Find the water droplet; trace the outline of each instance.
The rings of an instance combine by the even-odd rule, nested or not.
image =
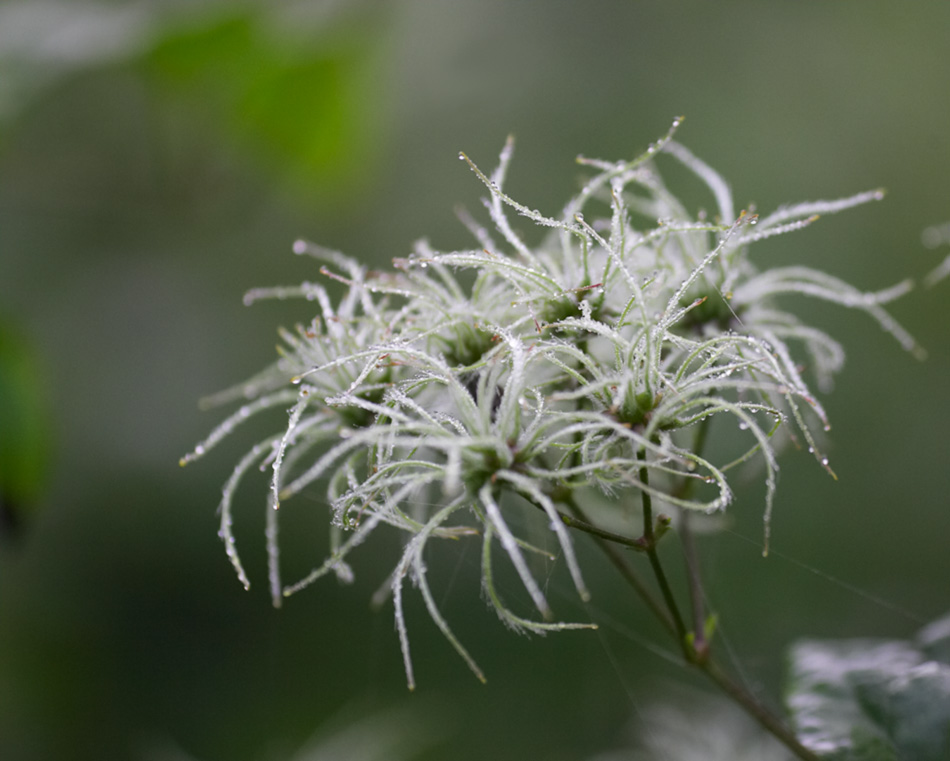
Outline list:
[[[301,239],[297,239],[293,244],[292,249],[295,254],[302,254],[307,252],[308,246],[307,242]]]
[[[200,456],[204,454],[205,450],[204,446],[203,445],[199,445],[195,447],[194,453],[196,456]]]
[[[821,464],[826,467],[828,466],[829,462],[829,458],[824,456],[821,460]]]

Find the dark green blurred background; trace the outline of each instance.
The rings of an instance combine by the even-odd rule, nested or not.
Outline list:
[[[920,245],[922,229],[950,218],[950,2],[877,0],[682,0],[404,0],[400,2],[20,2],[0,2],[0,326],[18,382],[21,417],[0,431],[6,449],[31,453],[14,500],[20,525],[0,540],[0,759],[290,759],[313,733],[330,735],[363,716],[392,711],[432,759],[581,759],[627,742],[627,725],[663,694],[663,682],[700,684],[643,644],[663,640],[593,547],[580,540],[595,607],[578,610],[560,573],[550,580],[564,618],[595,616],[602,630],[528,639],[508,633],[478,597],[478,551],[433,553],[446,615],[489,675],[487,686],[477,684],[413,598],[408,614],[420,688],[407,694],[390,605],[375,613],[367,605],[395,548],[384,542],[355,557],[356,584],[350,589],[328,579],[273,610],[266,592],[263,534],[264,478],[249,481],[239,498],[236,531],[254,586],[243,592],[216,537],[219,489],[253,430],[182,471],[176,463],[223,414],[197,411],[197,399],[243,378],[273,359],[277,326],[311,318],[307,303],[241,304],[245,289],[319,278],[316,266],[291,255],[292,240],[305,237],[383,266],[423,235],[444,251],[470,244],[452,209],[459,202],[478,212],[482,187],[457,157],[459,149],[489,169],[509,132],[519,140],[508,189],[531,207],[555,214],[578,185],[574,156],[632,157],[684,113],[679,139],[729,179],[739,208],[840,196],[883,185],[886,202],[845,213],[758,248],[758,260],[812,264],[870,290],[924,274],[944,257]],[[775,703],[786,644],[800,636],[906,636],[950,607],[950,515],[947,282],[904,298],[892,311],[931,352],[917,363],[864,316],[803,301],[798,305],[847,344],[849,364],[827,402],[835,483],[804,453],[789,452],[783,460],[770,559],[760,557],[762,493],[755,483],[740,493],[729,532],[702,539],[710,598],[747,680]],[[302,574],[321,555],[323,505],[315,501],[285,533],[287,563]],[[710,202],[689,182],[681,187],[692,208]]]

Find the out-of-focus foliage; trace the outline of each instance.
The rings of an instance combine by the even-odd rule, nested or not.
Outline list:
[[[853,640],[810,640],[797,643],[791,651],[790,685],[787,700],[798,735],[806,746],[823,757],[836,761],[944,761],[950,757],[950,619],[949,615],[925,627],[913,641]]]
[[[934,249],[946,244],[950,244],[950,222],[929,227],[925,230],[922,236],[924,245],[929,248]],[[931,287],[950,275],[950,255],[948,255],[941,264],[929,273],[925,280],[925,284]]]
[[[210,129],[272,173],[290,180],[295,189],[314,189],[330,199],[354,191],[365,178],[365,171],[380,142],[387,100],[379,39],[384,16],[375,2],[288,3],[276,12],[254,2],[155,5],[143,2],[128,4],[32,0],[0,6],[0,125],[11,121],[38,97],[91,70],[108,67],[138,70],[169,103],[163,107],[187,112],[196,129]]]
[[[23,0],[0,5],[0,112],[0,120],[11,122],[41,93],[86,68],[107,65],[140,56],[149,46],[156,20],[145,4],[128,5],[88,2],[67,2],[63,0]]]
[[[436,746],[443,739],[444,731],[431,722],[431,705],[426,712],[419,710],[419,706],[373,711],[360,715],[350,709],[323,726],[295,752],[267,754],[268,761],[340,761],[347,758],[356,761],[409,761],[420,758],[420,754]],[[145,751],[141,761],[201,761],[180,749],[157,742]]]
[[[0,539],[5,531],[15,528],[38,497],[43,485],[48,455],[48,431],[42,391],[45,385],[37,367],[34,355],[26,341],[6,321],[0,321]]]
[[[791,754],[738,708],[724,699],[695,694],[685,694],[678,689],[663,702],[652,703],[640,712],[637,720],[631,724],[631,737],[628,747],[598,755],[589,761],[787,761],[792,758]]]

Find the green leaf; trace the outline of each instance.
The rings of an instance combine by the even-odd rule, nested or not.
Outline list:
[[[371,178],[373,163],[380,150],[386,117],[385,18],[375,3],[351,2],[333,14],[300,5],[247,2],[196,3],[165,7],[144,3],[122,6],[91,0],[79,3],[53,0],[40,4],[22,0],[0,7],[0,27],[9,34],[0,35],[0,135],[40,95],[83,75],[122,68],[140,78],[150,95],[157,94],[163,114],[171,114],[194,131],[251,161],[297,190],[316,192],[328,201],[349,201]],[[48,51],[62,39],[69,38],[71,56],[51,56]]]
[[[929,624],[920,631],[917,637],[917,642],[923,652],[931,659],[950,665],[950,614]]]
[[[145,58],[146,69],[170,98],[186,103],[193,114],[213,125],[270,171],[302,185],[340,192],[352,189],[373,156],[382,120],[382,84],[376,24],[335,24],[294,35],[279,27],[269,14],[244,9],[168,30]]]
[[[34,503],[40,491],[48,457],[47,427],[39,373],[30,346],[7,324],[0,321],[0,433],[0,532],[5,527],[15,527],[23,517],[22,513]]]
[[[947,761],[950,757],[950,665],[946,662],[950,649],[950,621],[948,617],[926,627],[914,641],[849,640],[837,641],[803,641],[793,646],[790,657],[789,687],[786,698],[796,732],[803,744],[822,757],[836,761]]]

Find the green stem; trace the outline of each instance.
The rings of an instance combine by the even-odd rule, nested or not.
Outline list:
[[[623,556],[612,544],[616,543],[640,551],[645,551],[644,538],[630,539],[599,529],[592,524],[575,498],[573,489],[566,485],[558,491],[555,499],[568,507],[577,523],[568,522],[563,514],[559,513],[565,525],[574,526],[592,535],[599,548],[603,551],[614,566],[644,603],[671,635],[676,633],[674,622],[667,614],[662,605]],[[578,463],[580,450],[576,447],[573,453],[574,465]],[[577,433],[574,437],[575,444],[580,444],[581,435]],[[582,350],[586,352],[586,339]]]
[[[658,537],[655,531],[651,496],[644,488],[642,495],[644,534],[638,539],[634,540],[602,530],[591,524],[578,504],[569,486],[554,494],[554,500],[567,506],[573,515],[558,514],[565,525],[590,533],[598,545],[638,596],[642,599],[657,619],[680,644],[686,663],[697,667],[730,698],[741,707],[767,731],[802,761],[820,761],[819,757],[800,743],[791,730],[750,692],[732,679],[710,658],[709,644],[706,640],[701,579],[697,552],[685,512],[681,530],[688,573],[694,628],[692,643],[657,552]],[[666,607],[654,596],[612,543],[616,543],[646,552]],[[642,464],[639,470],[640,483],[645,487],[650,484],[645,451],[637,452]],[[703,447],[708,429],[707,420],[700,424],[693,450],[699,452]],[[695,483],[693,479],[685,479],[677,496],[688,496]]]
[[[662,596],[674,625],[674,629],[685,657],[689,661],[693,659],[693,653],[688,641],[687,630],[659,557],[655,532],[652,505],[652,497],[645,488],[642,492],[642,504],[644,532],[643,537],[645,541],[647,555]],[[648,469],[645,464],[645,453],[642,449],[637,457],[644,463],[639,470],[640,483],[645,487],[649,486]]]
[[[564,504],[570,508],[573,515],[569,515],[557,510],[557,517],[564,525],[591,535],[598,539],[622,545],[639,552],[646,552],[646,547],[644,537],[634,539],[599,528],[590,522],[576,503],[569,489],[557,490],[549,495],[554,502]],[[546,512],[544,507],[534,501],[527,494],[518,493],[539,511]]]
[[[579,511],[575,512],[575,516],[569,516],[559,511],[558,516],[562,523],[567,526],[590,534],[600,539],[622,545],[640,552],[647,551],[641,538],[634,539],[599,528],[587,521]]]
[[[605,554],[636,593],[670,634],[676,634],[675,625],[660,602],[656,598],[623,556],[610,542],[609,537],[603,536],[603,532],[592,532],[594,539],[598,546]],[[590,525],[582,509],[577,503],[572,492],[564,495],[562,502],[586,525]],[[622,544],[629,546],[629,539]],[[637,548],[643,550],[642,545]]]
[[[679,528],[687,571],[688,585],[693,621],[693,646],[699,661],[708,658],[709,647],[706,637],[706,618],[699,561],[690,521],[691,515],[689,510],[682,510]],[[693,451],[698,453],[703,450],[709,427],[709,418],[704,418],[699,424],[693,444]],[[684,477],[676,495],[682,499],[688,498],[695,487],[696,479]]]
[[[726,694],[798,758],[804,761],[820,761],[819,757],[801,744],[792,731],[751,693],[732,679],[710,658],[709,645],[705,638],[702,602],[702,588],[696,551],[687,522],[684,534],[684,547],[689,575],[689,585],[695,622],[694,641],[690,641],[657,552],[653,523],[651,495],[645,489],[642,493],[643,505],[644,537],[651,566],[673,620],[676,634],[682,648],[686,663],[698,668]],[[640,468],[639,475],[641,483],[645,488],[648,484],[648,472],[645,463],[645,453],[642,449],[637,456],[644,463]],[[705,426],[699,430],[696,443],[700,447],[705,438]],[[681,495],[687,494],[692,484],[687,482],[681,489]]]
[[[803,746],[788,727],[744,688],[733,680],[714,662],[710,659],[701,621],[697,621],[694,643],[698,643],[701,636],[706,647],[702,651],[689,641],[685,626],[656,550],[656,535],[653,528],[652,501],[649,494],[644,491],[644,534],[638,548],[646,551],[666,605],[658,601],[623,557],[611,543],[614,535],[596,528],[589,521],[571,492],[567,490],[556,496],[556,500],[567,506],[575,517],[559,514],[566,525],[587,531],[635,592],[645,603],[660,623],[679,641],[686,662],[698,668],[728,696],[739,705],[767,731],[803,761],[820,761],[819,757]],[[695,578],[691,578],[690,587],[701,590],[697,564]],[[646,485],[648,476],[645,466],[640,469],[640,480]],[[620,537],[624,546],[632,546],[638,541]]]
[[[767,731],[788,748],[795,756],[804,761],[820,761],[820,757],[801,744],[792,731],[744,688],[735,682],[714,663],[708,661],[701,664],[696,664],[720,689],[738,704]]]
[[[688,511],[683,511],[680,522],[680,532],[687,570],[689,592],[693,621],[693,646],[697,657],[701,660],[708,657],[708,643],[706,639],[705,612],[702,590],[702,585],[698,559],[698,555],[690,526],[690,515]]]

